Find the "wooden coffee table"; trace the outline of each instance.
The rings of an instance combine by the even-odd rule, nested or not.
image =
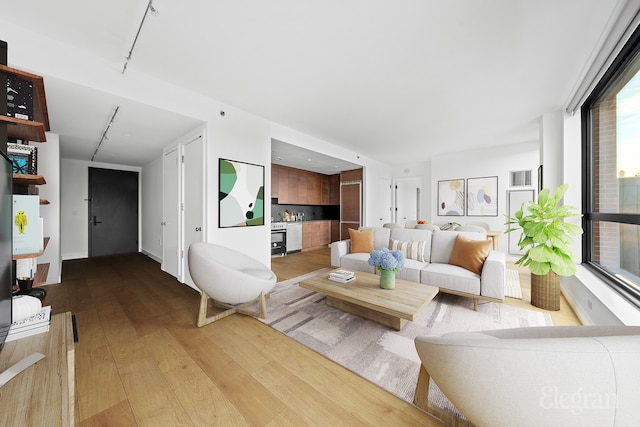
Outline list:
[[[326,305],[363,317],[399,331],[436,296],[439,291],[438,287],[402,280],[396,278],[396,287],[392,290],[381,289],[379,285],[379,276],[363,272],[355,272],[356,279],[346,284],[343,284],[329,280],[330,271],[299,282],[301,287],[326,295]]]

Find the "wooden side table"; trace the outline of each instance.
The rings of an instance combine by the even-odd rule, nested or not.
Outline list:
[[[75,426],[75,378],[74,339],[71,312],[51,316],[50,331],[5,343],[0,358],[0,373],[35,352],[43,353],[45,357],[27,368],[4,385],[0,390],[0,426]]]
[[[493,250],[498,250],[498,237],[502,235],[503,233],[502,231],[490,230],[488,231],[487,232],[487,239],[492,241]]]

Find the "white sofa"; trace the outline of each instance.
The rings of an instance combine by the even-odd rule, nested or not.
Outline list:
[[[438,336],[424,336],[415,338],[415,345],[422,363],[414,404],[428,411],[428,386],[430,377],[451,402],[476,426],[626,426],[637,425],[640,414],[639,398],[640,370],[637,365],[640,358],[640,327],[626,326],[565,326],[561,327],[531,327],[474,332],[454,332]]]
[[[504,299],[505,273],[505,254],[497,251],[489,251],[480,275],[459,266],[448,264],[458,233],[471,240],[486,240],[486,237],[479,233],[419,229],[383,228],[374,228],[374,250],[389,246],[390,239],[408,242],[425,241],[423,262],[411,259],[406,259],[404,268],[397,273],[397,278],[439,287],[441,292],[449,293],[473,298],[475,310],[479,299],[502,303]],[[354,271],[362,271],[376,274],[376,269],[368,264],[369,253],[350,253],[350,239],[331,243],[331,262],[332,266]],[[372,229],[368,227],[361,227],[360,230]]]

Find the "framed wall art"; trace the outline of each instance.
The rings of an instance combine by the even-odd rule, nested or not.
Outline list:
[[[492,177],[470,178],[467,179],[467,216],[498,216],[498,176],[490,176]]]
[[[219,228],[264,225],[264,166],[219,158]]]
[[[465,209],[465,192],[464,179],[457,179],[453,180],[448,180],[438,181],[438,216],[463,216]]]
[[[7,143],[7,155],[12,163],[14,174],[37,174],[37,147],[23,144]]]

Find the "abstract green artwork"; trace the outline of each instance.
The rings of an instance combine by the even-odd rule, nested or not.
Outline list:
[[[219,228],[264,225],[264,166],[219,158]]]

